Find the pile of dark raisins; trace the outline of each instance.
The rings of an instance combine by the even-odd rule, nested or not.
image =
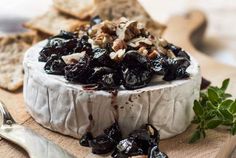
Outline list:
[[[132,132],[128,135],[128,137],[122,140],[122,135],[119,127],[117,123],[115,123],[111,125],[111,126],[104,130],[104,133],[94,138],[93,138],[92,134],[88,132],[89,133],[84,134],[80,140],[80,144],[83,146],[92,148],[92,153],[97,154],[107,154],[113,151],[112,155],[110,155],[114,158],[126,158],[134,156],[143,155],[148,155],[148,158],[168,158],[168,156],[164,153],[159,151],[159,143],[160,139],[159,132],[152,125],[148,124],[147,124],[143,126],[139,129]]]
[[[126,89],[131,90],[144,87],[148,85],[154,75],[162,75],[165,81],[170,81],[190,77],[186,70],[190,64],[190,58],[187,53],[180,48],[175,46],[172,44],[168,44],[165,48],[171,50],[177,58],[169,58],[163,55],[158,56],[154,59],[150,60],[148,57],[140,55],[136,50],[131,48],[127,49],[122,61],[115,61],[111,59],[109,55],[112,50],[111,46],[107,45],[106,48],[93,48],[89,42],[89,38],[88,33],[78,38],[78,34],[64,31],[61,31],[59,35],[54,36],[49,39],[47,45],[39,52],[39,61],[46,63],[44,68],[47,74],[63,75],[70,82],[77,82],[77,83],[93,85],[99,90],[109,90],[118,89],[121,85]],[[85,52],[85,55],[77,61],[71,64],[66,64],[61,57],[67,55],[84,52]],[[90,24],[93,25],[101,22],[102,21],[96,16]]]

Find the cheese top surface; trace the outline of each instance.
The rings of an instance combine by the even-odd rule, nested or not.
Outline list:
[[[52,82],[59,83],[69,88],[79,90],[84,90],[83,85],[84,84],[72,83],[67,81],[63,76],[46,74],[44,70],[44,67],[45,63],[43,62],[39,62],[38,59],[39,55],[38,52],[40,52],[46,44],[47,40],[40,42],[37,46],[27,52],[32,52],[25,55],[24,64],[26,64],[37,72],[37,75],[40,75],[47,80],[52,80]],[[191,64],[187,69],[186,71],[190,74],[190,78],[182,79],[181,80],[167,81],[162,80],[163,76],[159,76],[157,75],[153,77],[150,84],[146,87],[134,90],[127,90],[123,88],[118,89],[120,95],[121,94],[130,94],[137,93],[141,91],[147,91],[154,90],[171,87],[177,86],[189,82],[187,81],[192,79],[191,78],[199,74],[200,69],[198,64],[195,59],[191,57]],[[101,93],[106,94],[106,93],[110,94],[109,92],[101,90],[94,90],[94,93]],[[49,85],[50,87],[50,82]]]

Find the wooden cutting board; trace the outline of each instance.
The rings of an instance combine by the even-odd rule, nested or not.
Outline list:
[[[193,55],[199,62],[201,66],[203,76],[212,81],[214,85],[218,85],[226,78],[231,78],[230,92],[235,96],[236,92],[236,68],[219,63],[196,50],[193,45],[202,38],[206,27],[206,18],[200,11],[193,11],[184,16],[178,16],[171,18],[167,25],[168,27],[165,33],[164,37],[171,42],[182,47]],[[166,140],[162,140],[160,144],[160,149],[168,154],[170,158],[215,158],[213,157],[222,158],[228,158],[232,151],[236,145],[236,137],[229,136],[228,132],[223,129],[209,130],[207,133],[207,138],[194,144],[189,144],[187,143],[191,134],[195,127],[192,125],[183,133],[175,137]],[[7,106],[10,112],[17,122],[22,124],[34,130],[38,133],[46,137],[78,157],[81,158],[100,157],[91,154],[91,149],[80,146],[78,140],[50,131],[42,127],[34,121],[26,111],[24,104],[22,90],[15,93],[11,93],[0,89],[0,98]],[[25,151],[17,146],[0,138],[0,157],[9,158],[23,158],[28,157]]]

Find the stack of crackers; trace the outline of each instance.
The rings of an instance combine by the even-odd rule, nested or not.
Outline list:
[[[137,0],[53,0],[53,6],[45,13],[41,16],[35,18],[28,22],[24,24],[24,26],[30,30],[28,32],[10,36],[0,37],[0,87],[9,91],[15,91],[21,88],[23,84],[23,71],[22,62],[25,51],[35,43],[54,35],[58,34],[62,30],[74,32],[81,26],[89,23],[90,19],[98,14],[102,19],[109,19],[107,20],[117,19],[123,16],[133,20],[136,20],[141,22],[155,34],[157,35],[161,35],[165,28],[165,26],[155,22],[147,12]]]

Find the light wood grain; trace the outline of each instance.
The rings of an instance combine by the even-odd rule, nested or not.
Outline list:
[[[206,17],[202,12],[198,11],[193,11],[184,16],[175,16],[170,19],[167,25],[168,29],[164,36],[168,40],[176,44],[177,45],[181,46],[196,58],[200,64],[202,73],[202,75],[211,81],[213,85],[220,85],[222,81],[226,78],[231,78],[231,83],[229,87],[229,91],[233,94],[234,98],[236,94],[236,68],[232,66],[227,65],[220,63],[212,58],[209,57],[200,52],[195,49],[194,45],[197,41],[201,40],[204,34],[207,24]],[[192,149],[191,152],[195,157],[218,157],[225,158],[229,157],[236,145],[236,141],[234,141],[236,137],[231,137],[225,129],[220,136],[210,139],[209,135],[204,141],[207,140],[207,144],[210,144],[215,141],[214,145],[209,145],[211,146],[200,144],[203,142],[198,143],[198,146]],[[172,155],[175,157],[186,157],[186,146],[184,151]],[[220,132],[215,132],[214,135],[217,136]],[[173,143],[177,146],[180,145],[174,141]],[[202,149],[198,148],[201,146],[205,147]],[[219,143],[219,146],[216,144]],[[212,146],[217,145],[214,147]]]
[[[198,11],[192,11],[194,12],[188,14],[184,17],[185,16],[175,16],[170,19],[167,25],[168,25],[168,29],[164,36],[166,39],[176,44],[177,45],[181,46],[196,58],[200,64],[202,73],[203,76],[211,80],[214,86],[215,85],[220,85],[222,81],[226,78],[230,78],[231,79],[231,83],[228,91],[232,93],[235,98],[236,96],[236,69],[235,67],[223,64],[207,56],[203,53],[200,52],[195,49],[194,45],[197,41],[201,40],[205,31],[207,24],[205,15],[202,12]]]
[[[200,40],[206,27],[206,20],[204,16],[201,12],[193,12],[187,16],[175,17],[171,18],[168,24],[168,28],[164,36],[170,41],[181,46],[191,53],[200,62],[202,71],[204,76],[213,81],[213,84],[218,84],[227,77],[230,77],[232,81],[230,87],[230,91],[234,94],[236,94],[235,82],[236,80],[236,72],[235,68],[221,64],[197,51],[192,44]],[[229,156],[235,144],[234,138],[231,137],[225,129],[209,130],[207,133],[207,138],[191,145],[187,143],[190,136],[195,127],[191,126],[187,131],[175,137],[160,142],[160,146],[161,150],[167,153],[170,158],[208,158],[218,157],[225,158]],[[96,157],[91,153],[91,149],[82,147],[79,145],[78,140],[47,130],[36,123],[29,115],[26,111],[24,104],[23,97],[21,92],[14,94],[1,90],[0,91],[0,97],[6,104],[16,121],[34,130],[38,133],[46,137],[75,155],[80,158],[85,158]],[[0,157],[8,158],[12,157],[13,158],[17,157],[22,158],[28,157],[26,153],[20,148],[2,139],[0,141]]]

